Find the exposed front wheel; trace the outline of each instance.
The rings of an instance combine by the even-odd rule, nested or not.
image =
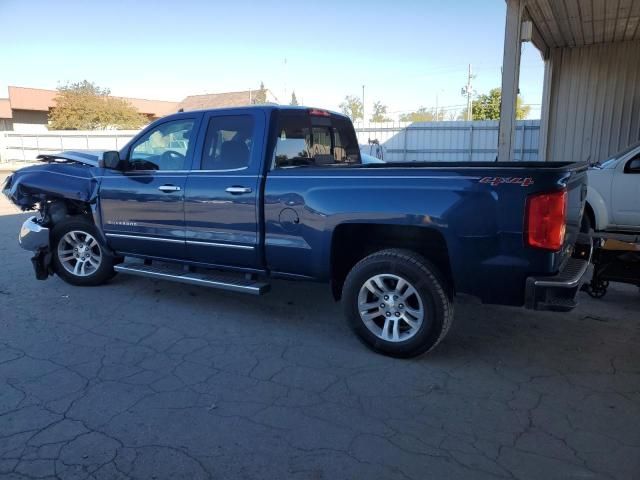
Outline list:
[[[397,357],[412,357],[431,350],[444,338],[451,324],[453,314],[453,310],[445,285],[435,267],[420,255],[407,250],[391,249],[374,253],[362,260],[350,271],[344,283],[342,299],[346,316],[352,328],[366,344],[378,352]]]
[[[91,222],[81,218],[70,218],[56,225],[53,230],[53,241],[52,245],[54,269],[61,278],[71,284],[81,286],[93,286],[102,284],[112,277],[115,273],[113,269],[113,259],[105,250],[98,240],[96,228]]]

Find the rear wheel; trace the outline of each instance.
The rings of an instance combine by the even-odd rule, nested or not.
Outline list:
[[[113,259],[105,250],[98,240],[97,230],[91,221],[78,217],[72,217],[61,222],[53,228],[53,263],[55,271],[62,279],[71,284],[81,286],[94,286],[104,283],[116,274],[113,269]]]
[[[437,269],[421,256],[408,250],[390,249],[374,253],[361,261],[350,271],[345,281],[342,298],[345,314],[352,328],[365,343],[378,352],[397,357],[412,357],[433,349],[445,336],[452,322],[453,310],[445,285]]]

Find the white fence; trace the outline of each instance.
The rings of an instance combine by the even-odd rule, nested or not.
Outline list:
[[[52,131],[35,133],[9,132],[0,132],[0,161],[9,161],[26,162],[35,160],[37,155],[66,150],[117,150],[124,146],[139,131],[135,130],[111,130],[109,131]]]
[[[498,132],[498,121],[464,122],[395,123],[355,124],[360,145],[367,145],[369,140],[378,140],[383,147],[385,161],[494,161],[497,154]],[[40,154],[65,150],[118,150],[127,143],[138,131],[52,131],[37,133],[0,132],[0,161],[32,161]],[[538,159],[539,121],[535,120],[517,121],[514,155],[515,160],[534,161]]]
[[[399,123],[395,122],[366,124],[356,123],[356,130],[360,145],[367,145],[369,140],[378,140],[383,147],[385,161],[495,161],[497,154],[499,121],[456,121],[449,122]],[[539,120],[517,121],[514,152],[514,159],[520,161],[534,161],[538,159],[538,148],[540,124]]]

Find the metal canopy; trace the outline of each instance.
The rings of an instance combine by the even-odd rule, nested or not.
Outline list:
[[[526,9],[547,48],[562,47],[571,47],[625,41],[640,40],[640,1],[636,0],[526,0]],[[543,45],[536,45],[542,49]]]

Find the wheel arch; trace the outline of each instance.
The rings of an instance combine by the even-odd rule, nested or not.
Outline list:
[[[374,252],[391,248],[396,248],[409,250],[419,254],[431,262],[438,270],[446,286],[450,299],[454,296],[455,289],[447,245],[444,237],[441,232],[433,228],[410,225],[403,225],[368,223],[345,223],[339,225],[334,229],[331,240],[330,259],[330,277],[333,296],[337,300],[341,299],[342,287],[349,271],[362,259]]]
[[[598,231],[606,229],[607,225],[609,225],[609,215],[607,205],[603,197],[595,188],[588,186],[585,207],[585,214],[590,214],[594,230]]]

